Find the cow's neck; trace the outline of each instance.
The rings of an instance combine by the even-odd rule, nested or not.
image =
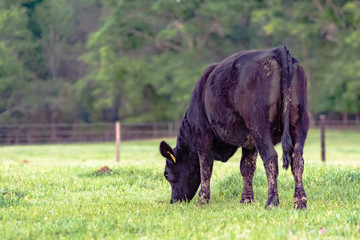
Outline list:
[[[181,122],[179,131],[177,139],[176,151],[179,151],[183,156],[187,154],[186,160],[184,159],[186,161],[187,161],[192,164],[197,164],[198,162],[197,148],[196,147],[195,139],[192,132],[191,128],[187,119],[186,114],[185,115]]]

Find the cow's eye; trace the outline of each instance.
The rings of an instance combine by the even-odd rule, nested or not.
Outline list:
[[[169,176],[167,172],[164,172],[164,176],[167,180]]]

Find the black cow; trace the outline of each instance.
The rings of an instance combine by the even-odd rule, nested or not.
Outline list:
[[[241,203],[247,203],[254,200],[252,181],[256,167],[256,159],[259,152],[264,164],[268,182],[268,196],[266,207],[271,207],[279,205],[279,200],[277,187],[278,167],[278,156],[273,146],[281,141],[283,152],[283,166],[286,170],[290,164],[295,181],[294,207],[299,209],[306,208],[307,201],[302,181],[302,176],[304,168],[303,149],[309,123],[307,109],[307,80],[303,69],[298,60],[292,57],[285,46],[266,50],[250,51],[243,51],[228,57],[219,63],[209,66],[203,73],[195,87],[188,107],[182,120],[178,135],[176,148],[172,149],[164,140],[160,145],[160,152],[166,159],[164,176],[170,182],[172,190],[171,203],[184,200],[191,201],[201,183],[198,201],[200,204],[210,202],[210,182],[214,160],[225,162],[234,154],[238,147],[242,147],[242,153],[240,168],[244,184]]]

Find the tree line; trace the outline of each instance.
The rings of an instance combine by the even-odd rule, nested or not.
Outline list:
[[[252,0],[246,1],[230,0],[23,0],[0,0],[0,123],[110,122],[118,120],[129,122],[149,122],[177,120],[181,118],[189,101],[193,87],[206,66],[236,52],[248,49],[261,49],[286,45],[294,56],[302,62],[309,80],[309,99],[310,111],[314,116],[323,112],[358,114],[360,110],[360,2],[356,0]]]

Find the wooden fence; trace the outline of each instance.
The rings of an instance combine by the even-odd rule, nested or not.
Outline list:
[[[115,123],[84,123],[66,124],[63,123],[59,124],[0,124],[0,145],[21,144],[55,143],[89,142],[102,142],[115,141],[116,135]],[[132,124],[121,123],[121,141],[174,137],[178,134],[179,122],[163,122],[161,123],[154,123]],[[360,121],[349,121],[345,125],[343,121],[337,121],[325,120],[325,129],[360,130]],[[320,121],[314,121],[312,128],[320,128]]]

